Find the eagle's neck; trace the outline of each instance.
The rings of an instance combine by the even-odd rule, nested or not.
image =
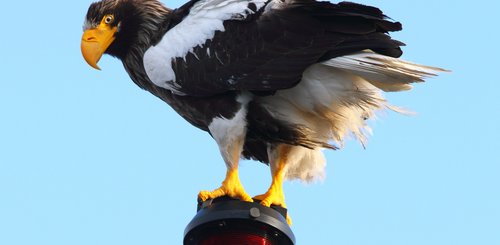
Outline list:
[[[169,27],[171,10],[167,8],[158,1],[154,0],[129,0],[129,12],[121,25],[122,32],[117,36],[116,41],[119,41],[110,54],[122,60],[124,66],[134,82],[142,88],[151,91],[152,85],[147,76],[144,69],[143,60],[144,53],[150,46],[154,45],[158,42]]]

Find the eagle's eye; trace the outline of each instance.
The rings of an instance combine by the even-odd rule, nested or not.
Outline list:
[[[102,21],[106,24],[111,24],[113,22],[114,18],[114,16],[112,15],[108,15],[104,16],[104,17]]]

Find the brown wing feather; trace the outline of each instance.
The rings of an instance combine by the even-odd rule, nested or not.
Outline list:
[[[401,30],[401,24],[387,20],[380,10],[376,8],[347,2],[335,4],[327,2],[303,1],[288,1],[250,16],[244,20],[231,20],[224,23],[225,31],[216,33],[213,39],[207,41],[203,47],[197,47],[184,58],[177,58],[171,63],[176,75],[176,82],[182,86],[181,92],[194,96],[208,96],[228,91],[247,90],[258,92],[271,92],[292,87],[300,81],[303,71],[309,66],[320,61],[366,49],[370,49],[386,55],[396,57],[401,55],[400,47],[402,43],[390,38],[386,33]]]

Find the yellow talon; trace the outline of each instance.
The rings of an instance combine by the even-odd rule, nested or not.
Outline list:
[[[202,191],[197,195],[203,202],[209,199],[213,199],[224,196],[227,196],[249,202],[253,202],[253,200],[245,191],[239,179],[238,173],[238,169],[231,169],[227,171],[226,177],[221,186],[213,191]]]
[[[278,191],[271,187],[269,191],[262,195],[255,196],[254,199],[259,200],[261,200],[260,204],[264,206],[269,207],[272,205],[280,206],[284,208],[286,208],[285,202],[284,199],[284,195],[282,191]]]
[[[287,214],[289,213],[287,213],[286,218],[287,223],[290,227],[291,226],[293,222],[292,221],[291,217]]]
[[[283,191],[281,189],[281,193],[278,192],[280,191],[275,191],[270,189],[269,191],[262,195],[255,196],[254,199],[259,200],[261,200],[260,204],[264,206],[269,207],[272,205],[280,206],[286,209],[286,204],[285,204]],[[292,221],[291,217],[290,217],[287,212],[286,219],[286,220],[289,226],[293,225],[292,224]]]

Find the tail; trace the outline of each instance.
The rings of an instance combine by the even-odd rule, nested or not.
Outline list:
[[[350,55],[338,57],[321,63],[331,67],[339,68],[357,75],[363,78],[378,88],[386,92],[395,92],[399,91],[410,90],[413,88],[412,83],[421,82],[430,77],[436,76],[438,72],[448,72],[445,69],[417,64],[375,53],[367,50],[365,51]]]
[[[406,111],[390,104],[383,96],[383,91],[392,92],[410,90],[413,83],[423,82],[427,78],[432,77],[447,70],[439,68],[421,65],[367,51],[357,53],[336,58],[312,65],[304,72],[302,80],[298,85],[290,89],[278,91],[274,96],[264,97],[262,101],[274,116],[281,119],[308,129],[312,133],[308,134],[311,141],[336,144],[341,147],[350,135],[355,138],[364,146],[371,131],[370,127],[366,124],[367,119],[376,118],[377,112],[387,109],[402,113]],[[289,168],[297,171],[290,171],[286,178],[295,178],[310,181],[316,177],[321,178],[324,174],[323,170],[325,166],[319,144],[317,148],[311,149],[304,148],[296,151],[295,162]],[[319,159],[316,163],[309,163],[312,158]]]

